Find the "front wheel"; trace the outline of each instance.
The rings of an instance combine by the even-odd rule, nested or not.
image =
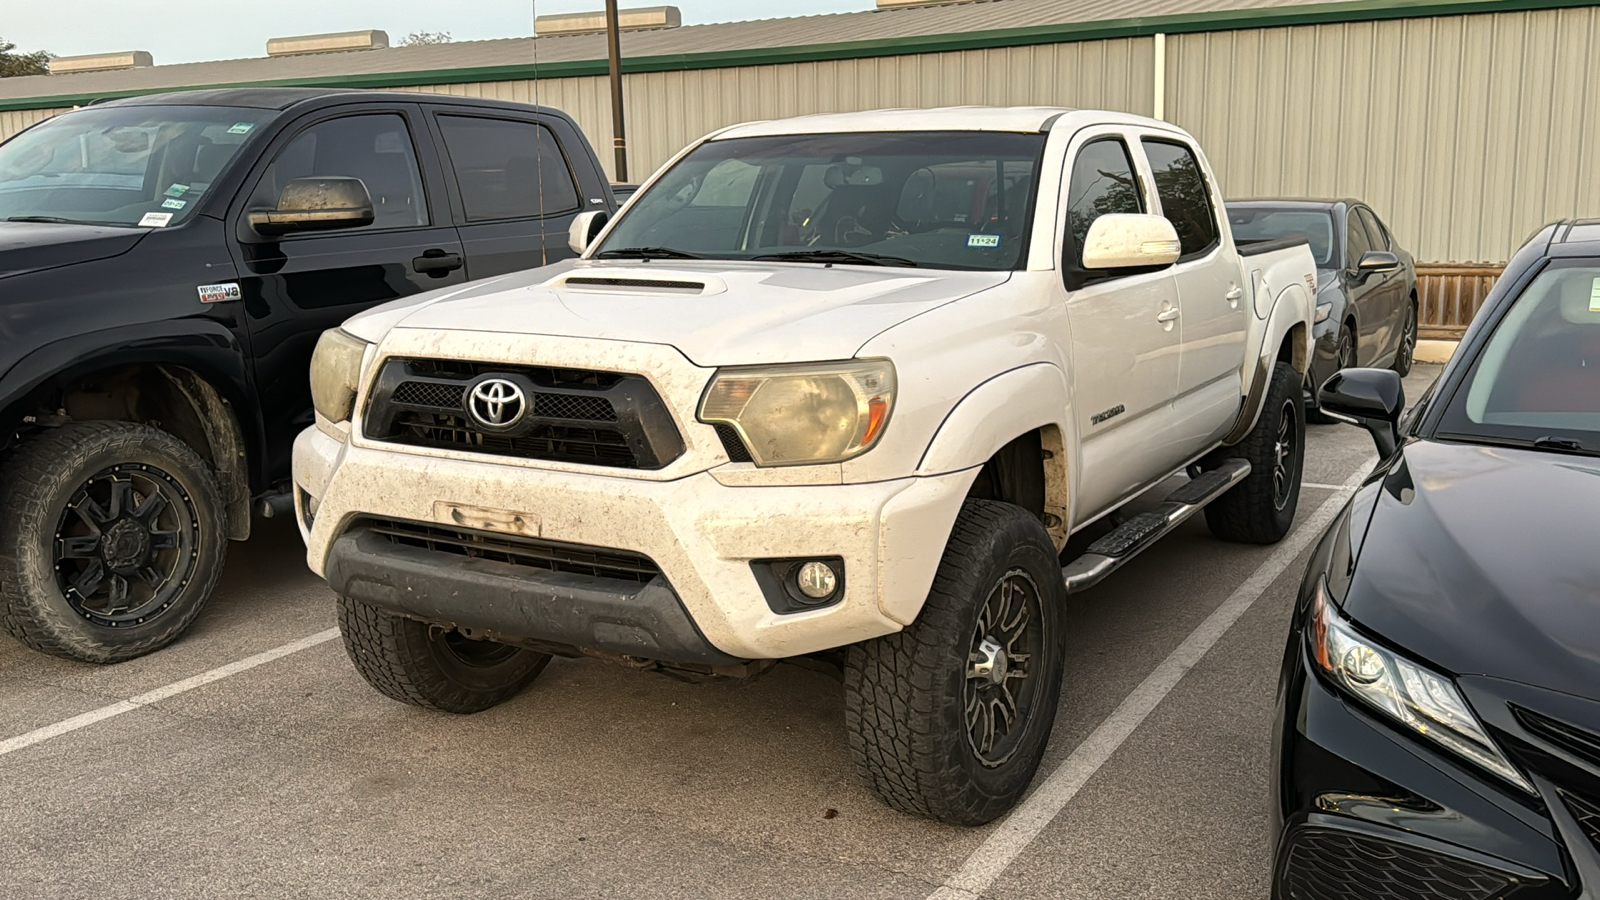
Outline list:
[[[916,620],[903,631],[849,647],[845,669],[846,723],[852,757],[857,768],[881,799],[896,809],[958,825],[979,825],[993,820],[1015,806],[1036,773],[1056,716],[1064,664],[1066,591],[1055,549],[1039,520],[1016,505],[969,499],[959,514],[927,600]]]
[[[1261,544],[1275,543],[1287,535],[1296,514],[1304,461],[1305,422],[1300,377],[1287,362],[1280,361],[1275,364],[1264,404],[1255,426],[1241,443],[1217,452],[1223,458],[1242,458],[1251,462],[1251,471],[1241,482],[1205,508],[1207,526],[1217,537],[1230,541]]]
[[[170,434],[145,425],[110,421],[72,423],[37,435],[18,447],[0,477],[0,627],[30,647],[47,653],[88,662],[111,663],[149,653],[178,639],[200,613],[223,567],[225,553],[224,508],[212,471],[193,449]]]
[[[470,639],[454,630],[391,614],[353,598],[338,598],[339,626],[347,652],[357,671],[380,693],[405,703],[451,713],[468,714],[486,710],[515,696],[544,669],[550,660],[550,655],[495,642]]]

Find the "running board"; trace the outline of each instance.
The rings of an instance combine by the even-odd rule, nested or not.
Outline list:
[[[1243,459],[1230,459],[1218,468],[1204,473],[1176,490],[1156,509],[1138,514],[1093,543],[1086,552],[1063,568],[1063,574],[1069,594],[1092,587],[1200,510],[1243,480],[1251,470],[1250,462]]]

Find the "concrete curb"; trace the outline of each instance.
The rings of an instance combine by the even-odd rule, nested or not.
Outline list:
[[[1448,340],[1419,340],[1415,350],[1414,359],[1419,362],[1442,364],[1448,362],[1458,345],[1458,341]]]

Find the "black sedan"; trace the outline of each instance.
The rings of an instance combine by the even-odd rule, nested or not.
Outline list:
[[[1389,366],[1403,376],[1410,371],[1417,340],[1418,306],[1415,266],[1412,255],[1399,246],[1384,224],[1368,206],[1355,199],[1322,200],[1254,199],[1227,203],[1227,211],[1236,241],[1245,242],[1304,236],[1309,240],[1318,268],[1315,349],[1307,380],[1307,414],[1311,421],[1328,423],[1316,400],[1316,388],[1335,372],[1353,366]]]
[[[1363,898],[1600,898],[1600,337],[1600,220],[1546,226],[1518,252],[1439,380],[1403,420],[1400,379],[1392,370],[1351,369],[1332,377],[1320,392],[1324,410],[1367,426],[1383,459],[1316,547],[1300,593],[1281,674],[1274,745],[1276,837],[1274,898]]]

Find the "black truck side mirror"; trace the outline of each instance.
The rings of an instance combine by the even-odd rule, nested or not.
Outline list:
[[[1398,423],[1405,408],[1404,389],[1400,376],[1392,370],[1369,368],[1349,368],[1334,374],[1319,388],[1318,397],[1322,411],[1331,417],[1366,428],[1373,437],[1381,458],[1386,458],[1397,449],[1400,437]]]
[[[247,221],[258,234],[274,236],[300,231],[328,230],[368,226],[376,220],[374,206],[367,188],[359,178],[343,176],[317,176],[292,179],[282,190],[276,209],[250,212]]]

